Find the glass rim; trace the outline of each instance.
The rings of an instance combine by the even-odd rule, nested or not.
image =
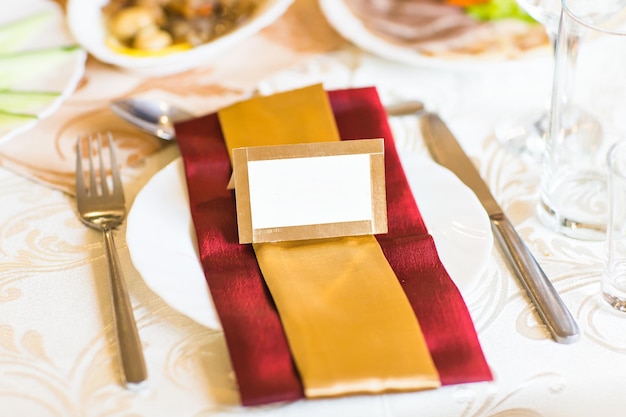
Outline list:
[[[609,177],[615,177],[622,181],[626,181],[626,169],[617,169],[618,164],[616,159],[618,156],[618,151],[623,156],[625,161],[623,165],[626,166],[626,139],[621,139],[612,144],[609,148],[607,154],[607,158],[606,158],[608,167]]]
[[[616,36],[626,36],[626,25],[622,29],[618,30],[608,28],[597,24],[586,19],[586,17],[580,15],[571,5],[572,1],[578,1],[576,0],[561,0],[562,10],[562,18],[563,14],[567,14],[570,19],[576,22],[580,25],[592,30],[603,33]],[[626,23],[626,3],[622,8],[624,12],[624,16],[623,21]],[[588,1],[584,4],[590,4]]]

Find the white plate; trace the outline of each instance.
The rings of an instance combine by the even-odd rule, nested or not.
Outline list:
[[[154,176],[137,196],[128,215],[126,237],[132,261],[148,286],[173,308],[204,326],[217,329],[220,324],[209,293],[195,243],[195,235],[189,210],[186,184],[182,159],[178,158]],[[485,269],[492,250],[493,238],[488,217],[475,195],[451,172],[430,160],[413,153],[400,153],[401,159],[411,187],[425,222],[434,239],[441,259],[452,278],[464,295],[469,293]]]
[[[182,52],[168,54],[163,56],[137,57],[115,52],[106,45],[105,41],[107,33],[103,23],[101,9],[110,0],[69,0],[67,6],[68,23],[72,32],[79,43],[98,59],[104,62],[151,76],[159,76],[181,72],[208,63],[219,55],[225,53],[236,44],[271,24],[283,14],[293,2],[293,0],[268,0],[262,3],[253,16],[234,31],[202,45]]]
[[[27,43],[22,46],[19,50],[28,50],[49,47],[75,45],[76,42],[67,28],[63,11],[57,3],[49,0],[23,0],[19,1],[4,1],[0,15],[0,24],[11,22],[49,10],[53,14],[49,22],[42,29],[42,33],[36,35]],[[77,85],[83,76],[87,54],[83,49],[76,49],[62,64],[51,69],[43,74],[19,82],[19,84],[9,86],[8,89],[57,92],[61,94],[48,105],[40,109],[36,114],[40,119],[48,116],[58,109],[62,102],[73,93]],[[24,123],[9,130],[0,129],[0,142],[5,141],[37,124],[37,120],[24,122]],[[0,66],[3,62],[0,58]]]
[[[518,63],[524,61],[531,61],[538,57],[543,58],[550,57],[547,41],[544,46],[530,49],[522,52],[515,49],[510,49],[499,52],[494,52],[475,54],[456,54],[448,56],[425,55],[414,49],[390,42],[370,31],[359,18],[351,10],[344,0],[319,0],[320,7],[324,15],[333,28],[342,36],[364,50],[385,58],[402,63],[417,66],[453,67],[463,69],[483,69],[486,65]],[[499,21],[497,25],[502,33],[494,32],[494,38],[502,40],[503,34],[512,31],[517,32],[522,29],[522,22],[508,21],[510,22]]]

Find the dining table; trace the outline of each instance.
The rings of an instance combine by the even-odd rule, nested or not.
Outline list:
[[[147,417],[269,416],[450,417],[587,417],[593,415],[622,415],[626,388],[626,315],[609,308],[599,295],[605,259],[605,242],[577,240],[551,231],[536,216],[541,163],[508,151],[494,133],[499,122],[548,107],[552,76],[552,56],[547,46],[529,58],[485,59],[426,59],[416,65],[365,50],[339,34],[326,18],[317,0],[296,0],[282,16],[211,61],[187,71],[155,76],[113,66],[88,55],[82,75],[74,90],[55,111],[30,128],[0,143],[0,417],[142,416]],[[168,199],[184,198],[184,190],[172,190],[171,173],[182,153],[176,142],[159,139],[122,120],[109,108],[112,100],[138,96],[166,101],[199,117],[254,96],[264,96],[320,83],[328,91],[374,86],[385,106],[419,99],[428,111],[438,113],[452,131],[574,317],[580,329],[580,338],[573,343],[558,343],[551,337],[502,250],[492,238],[487,216],[473,194],[457,178],[433,162],[419,130],[420,115],[414,113],[388,118],[405,169],[426,191],[416,199],[437,244],[468,309],[494,380],[455,384],[425,390],[291,400],[243,406],[222,330],[210,316],[205,321],[180,298],[167,298],[168,287],[179,294],[198,292],[210,303],[207,285],[185,289],[187,270],[177,269],[177,241],[166,234],[136,235],[146,230],[158,231],[177,223],[178,211],[167,211]],[[77,137],[96,131],[111,131],[118,149],[129,216],[114,232],[145,358],[149,384],[141,390],[128,390],[121,382],[103,246],[100,234],[80,223],[74,195],[75,148]],[[139,265],[133,251],[158,246],[166,251],[150,260],[169,276],[148,277],[144,272],[145,258]],[[475,222],[486,232],[483,241],[464,247],[463,222]],[[188,219],[179,232],[191,242]],[[162,211],[161,222],[150,222],[152,212]],[[444,178],[435,187],[427,184],[440,175]],[[159,186],[167,188],[168,195],[159,195]],[[191,266],[199,263],[192,249]]]

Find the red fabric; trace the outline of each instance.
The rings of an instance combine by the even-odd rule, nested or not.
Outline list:
[[[471,318],[461,295],[439,259],[433,239],[429,234],[417,207],[399,159],[384,110],[374,87],[331,92],[329,95],[337,124],[342,140],[376,138],[385,138],[385,157],[388,227],[388,234],[376,236],[387,259],[398,278],[416,314],[443,385],[479,381],[492,380],[492,375],[483,355]]]
[[[222,325],[232,364],[239,387],[241,400],[244,405],[254,405],[299,399],[304,395],[300,380],[296,372],[278,314],[263,280],[251,245],[239,245],[238,238],[234,193],[226,189],[231,173],[230,162],[216,113],[197,119],[176,125],[176,136],[184,162],[192,217],[196,232],[201,261],[214,304]]]
[[[184,160],[192,217],[196,232],[202,265],[223,329],[244,405],[255,405],[303,398],[303,390],[288,347],[278,314],[262,278],[251,245],[238,245],[234,194],[225,188],[232,172],[217,115],[213,114],[176,125],[177,140]],[[424,224],[399,161],[385,113],[374,87],[328,92],[342,140],[381,137],[385,139],[385,154],[389,233],[377,236],[379,243],[411,302],[444,385],[492,379],[464,301],[439,260],[434,243]]]

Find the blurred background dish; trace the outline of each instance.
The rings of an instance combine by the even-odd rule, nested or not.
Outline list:
[[[364,50],[388,59],[415,66],[431,65],[482,66],[486,63],[502,63],[546,56],[550,49],[548,40],[542,27],[520,9],[514,0],[319,0],[322,11],[329,22],[342,36]]]
[[[4,142],[32,127],[40,120],[56,111],[61,104],[76,88],[84,73],[86,52],[77,46],[73,38],[67,29],[63,12],[57,3],[47,0],[23,0],[19,2],[3,2],[0,18],[0,142]]]
[[[254,9],[249,16],[237,22],[233,29],[206,41],[201,41],[195,45],[179,42],[167,46],[141,49],[140,33],[129,33],[118,36],[112,36],[116,33],[123,33],[125,29],[119,30],[119,21],[138,21],[146,18],[144,13],[137,13],[139,8],[133,8],[128,19],[118,19],[112,15],[123,0],[69,0],[67,4],[68,24],[73,35],[85,49],[100,61],[150,76],[159,76],[177,73],[208,63],[237,44],[275,21],[290,7],[294,0],[246,0],[247,3],[255,3]],[[172,32],[160,16],[149,24],[152,34],[158,33],[161,40]],[[183,8],[192,2],[185,0],[171,1]],[[208,6],[213,3],[221,3],[221,0],[203,0],[195,3],[202,3]],[[133,38],[132,42],[122,39],[125,36]],[[193,13],[189,12],[189,19],[193,19]],[[185,11],[181,9],[181,16],[185,16]],[[161,16],[165,9],[161,8]]]

